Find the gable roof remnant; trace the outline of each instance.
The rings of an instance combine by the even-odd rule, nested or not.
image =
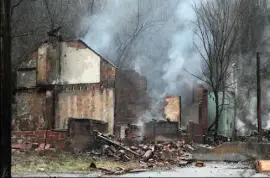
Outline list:
[[[114,67],[117,68],[117,66],[110,61],[106,59],[93,49],[89,46],[82,40],[80,39],[76,39],[78,40],[65,40],[62,42],[72,42],[79,43],[83,45],[97,55],[101,58],[108,62],[109,63]]]
[[[84,41],[80,39],[75,39],[77,40],[64,40],[60,42],[68,43],[71,42],[81,44],[90,50],[102,59],[109,63],[110,64],[114,67],[117,68],[117,66],[110,61],[106,59],[97,52],[87,45]],[[21,66],[25,66],[23,64],[30,62],[32,59],[33,58],[29,57],[29,55],[31,56],[33,53],[37,51],[39,47],[43,44],[48,43],[48,40],[46,40],[41,44],[34,50],[28,55],[28,57],[26,57],[27,59],[23,61],[15,68],[13,69],[16,69],[25,68]],[[79,47],[79,46],[80,45],[76,46]]]
[[[117,66],[110,61],[106,59],[103,57],[89,46],[82,40],[81,39],[77,40],[77,41],[83,44],[89,49],[97,55],[112,65],[113,67],[117,68]]]

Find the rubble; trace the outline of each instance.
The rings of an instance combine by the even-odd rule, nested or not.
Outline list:
[[[192,153],[194,151],[198,148],[203,146],[206,147],[208,146],[193,143],[189,144],[185,144],[183,141],[171,142],[160,142],[155,144],[151,143],[147,143],[130,146],[129,147],[124,145],[120,142],[114,140],[98,132],[95,132],[95,138],[97,145],[101,145],[100,147],[90,151],[89,154],[103,156],[101,157],[106,157],[111,158],[116,161],[120,161],[127,162],[132,160],[136,160],[140,162],[141,168],[145,169],[155,167],[162,167],[172,165],[177,165],[183,167],[193,162],[194,160]],[[109,174],[116,174],[115,171],[109,170],[100,169],[105,172]],[[123,170],[119,171],[123,173]]]

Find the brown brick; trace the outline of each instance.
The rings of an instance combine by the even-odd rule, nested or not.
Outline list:
[[[34,131],[23,131],[23,134],[26,135],[34,135]]]
[[[45,139],[45,134],[41,135],[42,134],[35,136],[39,139]]]
[[[12,133],[12,137],[20,138],[22,134],[21,131],[13,131]]]
[[[38,143],[42,143],[45,142],[45,138],[38,138]]]
[[[46,131],[44,130],[38,130],[34,132],[35,135],[40,136],[44,136]]]
[[[65,133],[62,133],[59,135],[59,139],[65,139],[66,138],[66,134]]]
[[[53,141],[58,140],[59,140],[59,135],[54,135],[50,137],[48,137],[48,138]]]
[[[51,136],[55,134],[55,132],[51,130],[47,130],[47,132],[45,130],[45,136],[47,134],[47,136]]]

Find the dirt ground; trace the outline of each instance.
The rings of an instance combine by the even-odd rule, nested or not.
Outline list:
[[[104,177],[270,177],[270,174],[263,174],[257,173],[253,167],[248,164],[240,163],[234,163],[214,162],[205,162],[205,167],[197,167],[192,164],[186,167],[181,168],[179,167],[169,168],[171,169],[150,170],[147,172],[136,173],[130,174],[132,173],[122,175],[112,176],[104,175]],[[51,177],[55,176],[56,177],[102,177],[102,175],[93,171],[92,173],[80,174],[67,174],[69,173],[62,174],[56,173],[50,174]],[[37,173],[39,174],[17,175],[12,175],[19,177],[47,177],[45,173]]]
[[[133,162],[126,163],[122,162],[116,162],[99,158],[91,157],[86,155],[78,156],[74,155],[70,153],[62,152],[50,152],[46,153],[36,152],[16,152],[12,154],[12,174],[23,174],[48,173],[88,173],[92,171],[89,167],[92,162],[96,164],[97,167],[110,168],[115,168],[120,167],[125,169],[130,168],[135,169],[139,167],[139,163]]]

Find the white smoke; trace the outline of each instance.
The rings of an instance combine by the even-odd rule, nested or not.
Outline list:
[[[199,69],[200,65],[200,59],[198,56],[194,56],[194,52],[192,55],[189,55],[190,51],[189,49],[193,47],[194,40],[194,36],[193,32],[194,28],[193,23],[196,19],[196,15],[192,7],[192,1],[185,0],[178,5],[176,12],[175,12],[179,22],[182,22],[182,28],[177,33],[172,35],[171,46],[170,50],[168,52],[169,61],[163,66],[164,74],[162,77],[166,84],[165,92],[169,94],[174,94],[178,92],[180,87],[183,83],[184,79],[191,78],[183,68],[185,68],[188,72],[192,73]]]
[[[139,73],[147,77],[148,88],[148,92],[153,99],[150,110],[145,113],[142,118],[153,119],[151,118],[159,119],[163,118],[161,109],[164,107],[165,96],[170,95],[187,96],[189,91],[184,88],[186,80],[187,82],[195,79],[182,68],[184,68],[191,73],[197,73],[200,68],[200,58],[193,46],[194,38],[192,22],[196,20],[196,15],[192,7],[192,1],[188,0],[182,0],[160,1],[156,0],[156,7],[149,1],[151,5],[140,12],[144,13],[141,17],[153,22],[158,21],[166,10],[172,17],[167,19],[162,26],[154,26],[146,30],[137,37],[136,41],[131,48],[132,55],[128,57],[133,57],[132,67]],[[119,35],[125,38],[123,32],[125,28],[129,28],[127,23],[132,16],[137,15],[137,0],[128,0],[122,1],[118,0],[107,2],[104,6],[102,10],[89,18],[90,29],[83,40],[90,46],[102,55],[110,60],[115,61],[117,58],[117,50],[119,46],[116,39]],[[168,6],[164,10],[164,5]],[[154,13],[150,13],[152,10]],[[148,16],[150,14],[151,18]]]
[[[86,18],[84,18],[82,24],[87,24],[89,25],[88,33],[82,39],[92,48],[109,59],[109,60],[115,61],[115,53],[116,51],[114,37],[124,28],[126,20],[130,18],[135,12],[136,6],[137,1],[131,0],[125,0],[124,2],[120,0],[109,0],[104,1],[100,0],[98,5],[96,4],[98,11],[92,15]],[[85,28],[85,25],[84,25],[80,28]]]

